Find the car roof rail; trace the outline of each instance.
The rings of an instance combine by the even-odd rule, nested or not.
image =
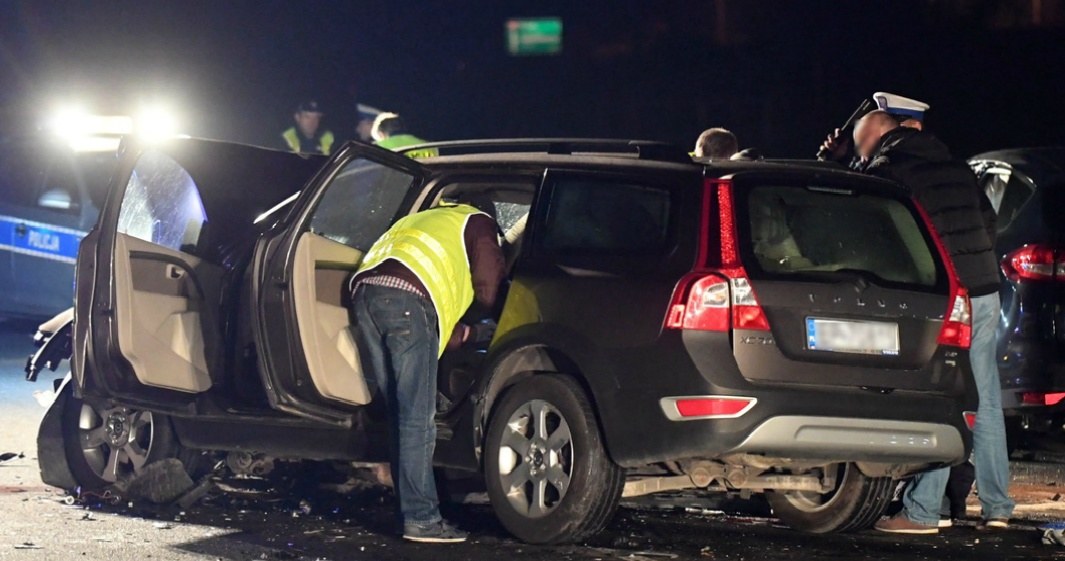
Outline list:
[[[843,169],[849,169],[846,163],[828,160],[823,161],[814,159],[784,158],[767,158],[762,161],[771,163],[822,168]]]
[[[432,149],[443,155],[514,152],[557,154],[569,155],[581,152],[603,155],[635,156],[641,160],[681,163],[694,163],[688,152],[673,144],[657,141],[611,139],[561,138],[515,138],[511,139],[488,139],[430,142],[404,147],[398,150],[402,154]]]

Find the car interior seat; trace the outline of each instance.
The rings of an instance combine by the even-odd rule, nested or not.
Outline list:
[[[753,197],[751,203],[752,240],[755,254],[762,269],[771,272],[779,272],[812,267],[814,262],[804,256],[787,222],[787,215],[780,201],[767,200],[763,197]]]

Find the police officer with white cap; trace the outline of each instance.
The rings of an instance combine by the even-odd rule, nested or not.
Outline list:
[[[930,105],[924,102],[896,94],[885,92],[876,92],[871,96],[876,108],[889,114],[902,126],[919,130],[923,130],[924,113],[930,109]],[[842,129],[838,128],[826,138],[822,146],[823,150],[827,152],[832,160],[843,162],[851,145],[846,125]],[[861,169],[862,163],[858,156],[851,160],[850,168],[855,169]],[[859,113],[856,117],[862,117]]]
[[[894,117],[901,125],[922,130],[924,115],[930,108],[929,104],[917,100],[886,92],[875,92],[872,97],[878,109],[885,111]]]
[[[998,261],[994,252],[996,230],[994,211],[967,164],[952,157],[947,147],[935,137],[912,124],[922,121],[927,104],[878,92],[873,96],[879,108],[858,119],[852,135],[855,151],[861,159],[860,171],[898,182],[910,190],[915,201],[926,213],[949,256],[958,279],[967,291],[970,300],[971,340],[969,359],[979,401],[973,433],[973,459],[983,519],[977,530],[994,531],[1007,529],[1016,503],[1009,496],[1009,465],[996,356],[995,333],[1000,310]],[[950,473],[948,468],[918,474],[903,496],[904,510],[896,516],[880,520],[875,526],[877,530],[897,534],[937,534],[941,526],[941,508]]]

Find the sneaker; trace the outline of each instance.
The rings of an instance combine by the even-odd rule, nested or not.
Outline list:
[[[468,534],[456,528],[445,521],[442,520],[437,522],[423,525],[419,524],[408,524],[404,526],[403,538],[409,541],[421,543],[461,543],[467,540]]]
[[[954,527],[954,522],[952,518],[946,517],[941,517],[938,523],[938,528],[943,529],[948,529]]]
[[[933,535],[940,532],[938,525],[924,525],[913,522],[902,513],[894,517],[882,519],[875,524],[874,529],[883,532],[897,534],[924,535]]]
[[[977,530],[983,532],[1007,530],[1009,527],[1009,520],[1005,518],[990,518],[992,519],[987,519],[977,526]]]

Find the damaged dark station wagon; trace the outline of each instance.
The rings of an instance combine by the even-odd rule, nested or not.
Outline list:
[[[779,518],[796,529],[822,533],[866,528],[882,515],[898,477],[962,461],[969,455],[976,396],[968,361],[970,303],[926,218],[900,186],[809,162],[695,162],[679,148],[652,142],[552,139],[435,143],[438,156],[418,160],[353,142],[327,160],[213,141],[178,139],[162,145],[127,144],[99,222],[80,247],[74,317],[47,325],[29,373],[70,356],[71,374],[40,428],[39,453],[44,481],[62,487],[104,488],[157,460],[205,452],[227,459],[233,470],[286,458],[386,462],[385,410],[368,388],[351,331],[346,283],[371,245],[399,217],[474,193],[494,201],[509,273],[496,315],[499,327],[492,342],[449,352],[440,360],[437,465],[481,474],[496,513],[509,532],[531,543],[583,540],[609,522],[621,498],[681,489],[765,493]]]

